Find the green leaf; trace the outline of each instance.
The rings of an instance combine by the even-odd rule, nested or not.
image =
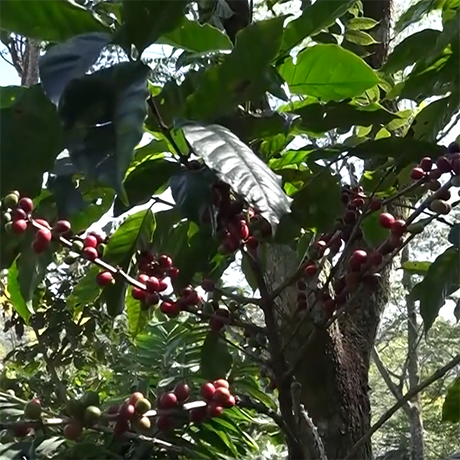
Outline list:
[[[220,334],[212,331],[208,333],[208,334],[202,347],[201,353],[200,372],[203,378],[211,381],[220,378],[224,378],[232,368],[233,359],[228,349],[228,344],[221,338]]]
[[[220,50],[232,50],[232,44],[228,36],[223,33],[218,29],[208,24],[201,24],[196,21],[192,21],[184,17],[179,25],[172,31],[162,35],[157,42],[180,48],[197,53],[202,53]]]
[[[124,181],[124,186],[128,199],[128,206],[124,206],[118,198],[115,202],[114,207],[115,214],[119,215],[131,207],[146,203],[155,195],[161,194],[168,187],[170,179],[173,175],[179,172],[181,168],[179,163],[159,158],[150,160],[146,160],[138,164],[129,172]]]
[[[372,29],[380,23],[374,19],[367,17],[356,17],[358,18],[353,18],[347,22],[347,29],[352,30],[367,30]]]
[[[33,235],[29,234],[23,243],[21,253],[16,261],[17,273],[17,281],[19,285],[21,295],[26,304],[28,310],[33,312],[33,300],[36,289],[43,281],[47,272],[47,268],[53,260],[53,252],[52,248],[49,248],[41,254],[36,254],[33,250],[31,244],[33,239]]]
[[[258,284],[255,276],[250,264],[250,260],[249,257],[246,252],[243,252],[242,255],[241,265],[241,269],[245,277],[247,282],[254,292],[258,289]]]
[[[274,233],[276,226],[283,215],[290,212],[291,199],[286,195],[281,187],[281,181],[255,153],[227,129],[218,125],[203,126],[191,124],[183,127],[184,135],[196,154],[201,157],[209,168],[217,173],[219,178],[230,185],[234,191],[244,198],[249,204],[259,211],[271,225]]]
[[[435,9],[439,8],[443,2],[438,0],[419,0],[413,4],[405,11],[403,13],[398,20],[395,26],[395,32],[399,33],[410,25],[415,23],[421,20],[425,16]]]
[[[389,235],[388,230],[383,228],[379,223],[379,212],[375,212],[370,214],[362,220],[362,226],[363,234],[365,239],[372,247],[376,247],[386,239]]]
[[[46,41],[56,42],[60,42],[79,34],[94,32],[101,32],[109,30],[96,15],[89,10],[72,1],[66,0],[51,0],[35,2],[31,2],[28,0],[2,0],[1,13],[1,28],[29,38]]]
[[[411,294],[415,299],[420,301],[420,313],[423,319],[425,332],[428,332],[438,315],[441,308],[445,303],[446,298],[460,287],[460,254],[458,248],[450,247],[431,264],[423,280],[413,287]]]
[[[119,266],[126,271],[129,266],[135,251],[148,249],[152,240],[156,225],[155,217],[150,208],[130,215],[120,226],[109,239],[104,252],[104,260],[108,263],[114,266]]]
[[[151,315],[150,311],[142,308],[139,300],[134,299],[131,295],[132,288],[130,286],[129,291],[126,297],[126,316],[128,317],[128,321],[129,331],[132,337],[134,338],[144,330],[149,320]]]
[[[344,15],[347,11],[355,2],[351,0],[340,0],[336,1],[324,0],[318,0],[312,5],[305,8],[301,16],[287,24],[281,48],[283,54],[287,54],[293,47],[297,45],[306,38],[319,32],[334,23],[336,19]]]
[[[414,134],[414,138],[431,142],[436,142],[438,135],[452,120],[454,115],[460,108],[460,97],[459,93],[454,93],[449,96],[432,102],[420,111],[415,118],[411,126]]]
[[[27,325],[31,315],[33,312],[31,305],[26,303],[22,295],[20,287],[18,280],[18,270],[16,262],[8,269],[7,280],[7,288],[11,302],[15,310]]]
[[[432,263],[428,261],[407,261],[402,264],[402,269],[411,274],[421,275],[422,276],[426,275]]]
[[[345,39],[350,42],[364,47],[377,43],[374,39],[370,34],[360,30],[355,30],[347,30],[344,36]],[[362,55],[361,53],[358,54]]]
[[[321,232],[325,231],[332,226],[337,216],[341,214],[343,206],[340,200],[340,193],[341,187],[338,175],[332,175],[329,169],[321,167],[321,172],[314,175],[310,173],[311,177],[299,191],[293,195],[292,213],[295,220],[302,224],[303,228],[307,229],[311,229],[317,232]]]
[[[154,43],[163,35],[172,32],[180,22],[184,16],[185,7],[189,2],[189,0],[177,0],[173,1],[153,0],[124,0],[122,6],[122,25],[119,40],[126,46],[134,44],[140,54],[150,45]]]
[[[115,283],[103,288],[100,300],[105,304],[108,315],[114,318],[122,313],[125,307],[126,301],[127,283],[120,279],[115,281]],[[128,271],[128,268],[125,269]]]
[[[39,62],[40,80],[45,92],[52,102],[57,105],[62,94],[66,86],[72,79],[82,77],[86,72],[97,60],[102,49],[109,44],[111,37],[108,33],[95,33],[83,34],[76,36],[60,44],[55,45],[48,50],[45,55],[41,56]]]
[[[403,69],[415,63],[419,60],[426,57],[427,51],[431,51],[432,44],[436,41],[441,32],[433,29],[425,29],[410,35],[397,45],[389,56],[381,70],[387,73],[391,74]]]
[[[234,107],[250,98],[260,98],[264,93],[269,82],[265,75],[271,63],[275,58],[279,49],[283,35],[284,16],[256,22],[246,27],[237,34],[236,43],[232,53],[225,57],[221,65],[210,67],[201,74],[197,82],[197,90],[187,98],[187,107],[182,117],[193,120],[206,120],[227,113]]]
[[[449,388],[444,401],[442,408],[442,421],[447,421],[453,423],[458,423],[460,420],[460,377],[457,377],[453,384]]]
[[[97,266],[93,264],[88,271],[78,282],[74,287],[71,294],[67,299],[66,305],[74,312],[74,318],[78,317],[78,314],[83,310],[85,306],[93,304],[99,295],[101,290],[96,281],[96,276],[102,270]]]
[[[385,125],[398,117],[377,103],[364,106],[356,103],[338,102],[330,102],[326,104],[316,103],[308,104],[302,107],[296,108],[293,113],[300,115],[302,119],[301,126],[306,129],[313,132],[320,133],[335,129],[339,129],[348,130],[355,126]]]
[[[296,94],[302,94],[316,97],[324,101],[346,99],[361,95],[364,91],[373,87],[378,83],[379,79],[375,73],[361,58],[337,45],[329,44],[321,44],[307,48],[298,55],[296,65],[290,57],[279,69],[280,74],[285,80],[292,92]]]
[[[449,232],[448,239],[448,240],[452,245],[458,249],[460,249],[460,223],[455,223],[451,228]]]
[[[23,86],[17,86],[11,85],[13,86],[4,86],[0,88],[0,109],[8,108],[14,104],[19,96],[21,96],[27,88]]]
[[[4,196],[12,190],[18,189],[22,194],[34,197],[40,193],[42,186],[44,173],[52,170],[55,158],[64,147],[62,130],[55,108],[45,95],[40,85],[35,85],[19,93],[11,106],[0,110],[0,152],[0,196]]]
[[[116,190],[121,200],[126,201],[126,193],[123,187],[123,181],[133,155],[133,150],[143,136],[143,124],[146,113],[147,81],[148,67],[138,62],[124,62],[72,81],[67,86],[62,96],[59,106],[59,112],[65,127],[67,147],[74,165],[89,178],[107,184]]]

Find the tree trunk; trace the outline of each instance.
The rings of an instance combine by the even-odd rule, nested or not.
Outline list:
[[[417,347],[418,337],[417,313],[416,312],[415,303],[409,294],[412,288],[412,282],[411,275],[405,271],[402,282],[407,293],[406,298],[408,337],[408,368],[409,390],[417,386],[420,382]],[[420,395],[418,394],[409,401],[409,408],[407,412],[409,419],[411,438],[411,460],[424,460],[424,445],[423,424],[420,406]],[[407,246],[402,254],[401,261],[402,263],[409,260],[409,246]]]
[[[292,288],[285,290],[279,298],[274,313],[282,350],[275,350],[278,356],[273,356],[274,363],[284,360],[290,368],[299,362],[291,379],[301,386],[301,402],[317,427],[328,459],[336,460],[345,458],[355,444],[370,428],[371,417],[368,390],[368,377],[370,357],[381,315],[388,299],[389,267],[381,275],[380,281],[371,286],[361,285],[355,294],[352,302],[344,316],[327,330],[320,329],[305,317],[306,312],[296,312],[296,290]],[[363,2],[365,16],[373,18],[380,22],[374,35],[382,41],[373,47],[367,61],[373,68],[380,68],[387,53],[390,22],[391,0],[369,0]],[[283,246],[271,246],[267,255],[266,281],[269,286],[279,285],[289,274],[294,273],[296,256],[290,248]],[[293,409],[286,402],[289,386],[283,382],[278,388],[282,415],[286,418],[291,418]],[[319,458],[313,449],[303,449],[302,457],[290,450],[289,458],[293,460]],[[356,459],[369,460],[373,458],[370,440],[356,454]],[[295,434],[300,440],[312,437],[299,425]],[[360,246],[364,247],[364,242],[360,241]],[[339,268],[343,273],[346,268]]]

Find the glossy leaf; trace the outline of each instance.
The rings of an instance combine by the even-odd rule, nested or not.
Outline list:
[[[88,178],[99,181],[114,188],[122,201],[126,202],[127,198],[123,186],[124,177],[133,155],[133,151],[143,135],[143,124],[146,113],[147,81],[148,67],[141,63],[133,62],[125,62],[72,81],[67,85],[59,105],[59,113],[65,126],[66,142],[72,161]]]
[[[108,29],[95,14],[75,2],[66,0],[50,0],[35,2],[31,2],[28,0],[2,0],[1,17],[0,27],[4,30],[11,31],[29,38],[46,41],[57,42],[63,41],[79,34],[108,31]]]
[[[403,270],[411,274],[415,274],[423,276],[426,275],[432,263],[428,261],[407,261],[402,264],[402,266]]]
[[[201,157],[209,168],[216,172],[220,179],[229,184],[236,193],[245,198],[247,202],[261,213],[268,220],[274,231],[282,215],[290,212],[291,199],[287,197],[282,189],[279,178],[254,154],[252,150],[240,141],[233,133],[219,125],[202,126],[189,124],[183,128],[185,136],[197,155]]]
[[[93,265],[74,287],[70,296],[68,297],[66,302],[68,307],[74,312],[74,317],[78,317],[78,314],[83,310],[85,306],[93,304],[99,295],[101,290],[96,281],[96,276],[101,270],[97,265]]]
[[[460,249],[460,224],[456,222],[451,228],[448,235],[448,241],[455,247],[459,249]]]
[[[369,215],[362,220],[362,229],[365,240],[371,245],[371,247],[375,248],[386,239],[389,235],[389,231],[383,228],[379,223],[379,212],[374,212]]]
[[[211,381],[220,378],[225,378],[228,373],[232,369],[233,359],[228,349],[228,344],[221,338],[219,333],[213,332],[209,332],[203,345],[202,346],[201,355],[200,372],[203,378]]]
[[[80,35],[75,36],[64,42],[51,47],[44,55],[40,57],[39,63],[40,79],[45,92],[52,102],[57,105],[62,94],[66,86],[72,79],[82,77],[91,66],[95,63],[99,56],[102,49],[109,44],[111,37],[108,33],[95,33]]]
[[[401,15],[396,23],[395,30],[398,34],[400,32],[409,26],[421,20],[425,16],[440,6],[440,2],[437,0],[422,0],[414,3]]]
[[[293,20],[287,24],[281,48],[283,54],[286,53],[306,38],[319,32],[334,23],[336,19],[344,15],[347,11],[355,2],[351,0],[341,0],[337,1],[323,0],[318,0],[312,5],[305,8],[301,16]]]
[[[125,302],[128,287],[127,283],[121,280],[117,280],[115,283],[103,288],[100,299],[105,306],[110,317],[114,318],[123,313],[126,304],[126,300]],[[128,267],[124,269],[128,271]]]
[[[22,95],[27,88],[21,86],[17,86],[11,85],[9,86],[2,86],[0,89],[0,109],[8,108],[14,104],[19,96]]]
[[[460,286],[460,254],[458,248],[450,247],[439,256],[436,259],[430,266],[423,280],[412,288],[411,296],[420,301],[420,313],[423,319],[425,332],[428,332],[438,315],[440,310],[445,303],[446,297],[456,291]]]
[[[34,311],[30,304],[26,303],[22,295],[20,286],[18,280],[18,270],[16,262],[8,269],[7,280],[7,287],[9,296],[12,304],[15,310],[18,314],[25,322],[27,325],[31,315]]]
[[[192,21],[184,17],[177,27],[170,32],[163,34],[157,42],[180,48],[197,53],[202,53],[220,50],[228,50],[232,49],[232,44],[228,36],[216,28],[208,24],[201,24],[196,21]]]
[[[129,288],[127,293],[125,305],[129,328],[130,334],[134,338],[143,331],[148,322],[151,315],[150,311],[142,308],[140,301],[135,299],[131,296],[131,292],[132,288]]]
[[[40,85],[35,85],[22,92],[11,106],[0,110],[0,130],[2,134],[0,138],[0,196],[4,196],[12,190],[18,189],[22,194],[34,197],[39,194],[42,186],[44,173],[52,170],[55,158],[64,147],[63,140],[63,134],[55,108],[45,95]]]
[[[189,0],[161,1],[163,0],[124,0],[122,4],[122,20],[123,24],[119,40],[126,46],[130,44],[134,44],[140,54],[150,45],[154,43],[164,34],[172,32],[180,23],[184,15],[185,6],[189,3]]]
[[[379,79],[375,73],[361,58],[337,45],[329,44],[321,44],[307,48],[298,55],[296,63],[290,58],[280,67],[279,71],[293,93],[314,96],[324,101],[341,100],[358,96],[378,83]]]
[[[460,377],[458,377],[449,388],[443,403],[442,410],[442,421],[445,421],[453,423],[458,423],[460,420]]]
[[[110,238],[106,246],[104,253],[104,260],[114,266],[119,266],[125,270],[127,270],[135,252],[139,250],[146,250],[151,242],[155,229],[156,224],[154,215],[150,209],[146,209],[130,215],[120,226]]]

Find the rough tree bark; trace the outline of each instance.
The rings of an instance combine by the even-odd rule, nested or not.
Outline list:
[[[380,281],[371,286],[360,286],[346,315],[327,330],[315,329],[311,339],[305,344],[314,326],[308,321],[302,321],[302,313],[296,312],[296,289],[288,289],[279,297],[275,312],[277,334],[281,343],[281,350],[275,350],[274,363],[285,361],[291,367],[299,362],[299,350],[303,350],[300,363],[291,377],[301,386],[301,401],[317,428],[324,444],[328,460],[344,459],[355,443],[370,429],[370,405],[368,391],[368,374],[370,358],[381,314],[387,302],[389,272],[388,268],[381,275]],[[363,2],[365,16],[371,17],[380,22],[378,30],[374,31],[381,42],[373,48],[367,61],[374,69],[381,66],[387,54],[391,7],[391,0],[372,0]],[[288,247],[272,246],[268,252],[266,279],[268,285],[276,286],[295,270],[295,254]],[[283,380],[278,386],[282,415],[289,419],[293,410],[289,406],[289,385]],[[362,446],[355,457],[364,460],[373,459],[370,441]],[[297,450],[290,449],[289,459],[316,458],[304,449],[300,458]],[[310,434],[301,426],[296,426],[294,435],[301,439],[308,438]],[[275,374],[280,375],[275,367]]]

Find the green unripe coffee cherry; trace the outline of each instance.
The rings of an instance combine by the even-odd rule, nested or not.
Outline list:
[[[68,415],[78,420],[82,420],[84,417],[85,411],[85,407],[83,403],[82,402],[75,399],[71,399],[67,402],[66,407],[66,411]]]
[[[13,193],[9,193],[11,194],[6,195],[3,201],[3,205],[7,208],[13,208],[18,205],[19,199],[19,194]]]
[[[3,221],[6,223],[11,222],[12,218],[12,216],[10,212],[5,212],[3,215]]]
[[[98,407],[94,406],[88,406],[85,411],[84,417],[84,421],[86,425],[91,426],[95,424],[100,419],[101,415],[101,411]]]
[[[24,414],[27,419],[32,420],[36,420],[40,419],[42,411],[42,408],[39,402],[33,401],[29,401],[26,405],[24,409]]]
[[[79,254],[72,252],[71,251],[64,259],[64,263],[68,265],[71,265],[78,259],[79,255]]]
[[[143,398],[136,402],[135,407],[136,412],[142,415],[149,411],[151,409],[151,405],[149,401],[147,399]]]
[[[103,243],[99,243],[101,244],[98,244],[97,249],[99,256],[99,257],[103,256],[106,246],[107,245]]]
[[[419,234],[423,232],[425,227],[424,223],[420,222],[416,222],[416,223],[411,224],[407,227],[407,231],[412,234],[414,235]]]
[[[5,230],[8,234],[12,234],[14,233],[13,231],[12,224],[13,226],[12,222],[7,222],[5,225]]]
[[[79,240],[74,240],[76,241],[73,241],[71,249],[74,252],[79,253],[83,250],[84,246],[84,245],[83,241]]]
[[[98,393],[93,391],[88,391],[90,392],[85,393],[82,398],[81,400],[82,404],[86,407],[93,406],[99,406],[100,402]]]

